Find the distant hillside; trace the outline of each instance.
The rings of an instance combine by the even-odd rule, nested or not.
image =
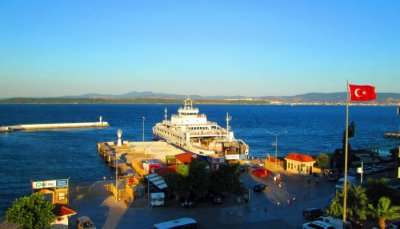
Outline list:
[[[52,97],[46,98],[14,98],[0,99],[0,103],[83,103],[87,104],[96,103],[181,103],[183,99],[189,97],[197,101],[195,103],[236,104],[299,104],[315,104],[332,104],[343,103],[346,99],[346,92],[322,93],[309,93],[292,96],[271,96],[249,97],[237,95],[238,96],[212,96],[186,95],[162,93],[156,93],[148,91],[140,92],[133,91],[131,92],[117,95],[92,93],[75,96]],[[376,103],[383,104],[400,104],[400,93],[378,93],[377,99]]]
[[[299,95],[287,97],[286,98],[290,100],[299,100],[303,102],[341,102],[345,101],[347,96],[345,92],[337,92],[333,93],[310,93]],[[378,93],[377,97],[377,101],[380,102],[389,102],[400,101],[400,93]]]
[[[244,96],[202,96],[194,94],[186,95],[177,94],[161,93],[157,93],[149,91],[144,91],[140,92],[136,91],[132,91],[127,93],[114,95],[110,94],[104,94],[92,93],[75,96],[65,96],[62,98],[94,98],[115,99],[126,99],[147,98],[152,98],[173,99],[184,99],[188,97],[192,98],[193,99],[236,99],[247,98]]]

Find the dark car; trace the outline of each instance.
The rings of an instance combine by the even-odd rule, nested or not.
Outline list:
[[[391,222],[388,227],[390,229],[400,229],[400,221],[395,221],[397,222]]]
[[[86,216],[83,216],[78,218],[76,223],[77,227],[77,229],[96,229],[96,228],[93,222],[90,218]]]
[[[223,202],[223,198],[225,198],[221,195],[217,194],[212,198],[212,203],[215,204],[222,204]]]
[[[319,208],[307,208],[303,210],[303,216],[305,220],[311,221],[317,219],[317,218],[322,216],[323,214],[323,210]]]
[[[265,190],[267,186],[264,184],[257,184],[253,187],[253,191],[256,192],[261,192]]]
[[[214,204],[222,204],[223,202],[223,200],[225,196],[221,193],[219,193],[209,192],[206,197],[207,201],[209,201]]]
[[[185,208],[191,208],[195,206],[195,202],[193,200],[187,199],[183,199],[180,201],[180,205]]]
[[[190,197],[181,197],[180,199],[180,203],[181,207],[187,208],[191,208],[195,206],[196,204],[196,202],[194,198]]]

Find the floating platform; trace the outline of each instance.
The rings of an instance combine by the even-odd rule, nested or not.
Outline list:
[[[94,122],[72,123],[61,123],[39,124],[24,124],[18,125],[4,126],[0,126],[0,133],[3,132],[26,131],[35,131],[44,130],[61,129],[65,129],[86,128],[102,128],[107,127],[109,126],[108,122],[102,121],[98,121],[100,122]]]
[[[385,138],[400,138],[400,132],[386,132],[384,135]]]

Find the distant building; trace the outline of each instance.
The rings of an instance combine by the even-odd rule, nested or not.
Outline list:
[[[308,155],[299,153],[290,153],[285,157],[286,165],[286,169],[288,173],[302,174],[306,175],[312,173],[315,162],[316,162],[314,158]]]
[[[267,157],[264,162],[264,167],[267,169],[271,171],[279,172],[280,171],[284,171],[285,169],[285,161],[283,159],[274,157],[272,156],[267,156]]]
[[[56,218],[55,218],[54,222],[51,223],[51,229],[66,228],[68,228],[69,222],[69,217],[70,217],[77,214],[77,212],[67,206],[63,205],[56,204],[53,210],[53,212]]]

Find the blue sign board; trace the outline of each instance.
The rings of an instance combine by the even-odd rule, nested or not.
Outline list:
[[[67,188],[68,186],[68,179],[59,179],[57,180],[56,181],[56,187],[59,188]]]

